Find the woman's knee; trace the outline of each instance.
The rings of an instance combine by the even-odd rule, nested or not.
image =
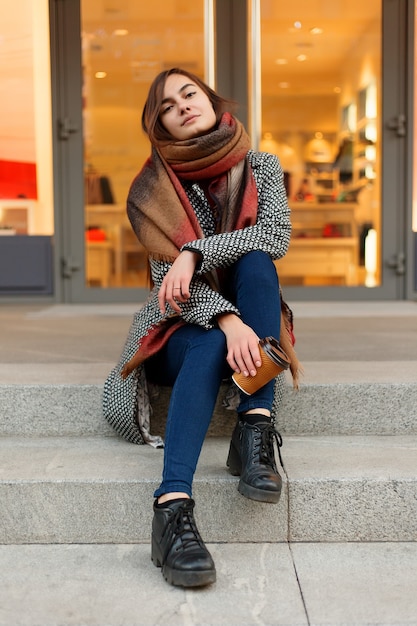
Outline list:
[[[238,276],[246,281],[255,282],[255,284],[264,283],[272,284],[278,288],[279,286],[277,270],[273,261],[269,255],[262,251],[256,250],[248,253],[241,257],[237,263],[236,262],[235,270]]]
[[[219,328],[213,328],[208,330],[196,325],[185,325],[176,332],[170,340],[170,344],[176,354],[181,353],[184,359],[187,355],[199,353],[202,355],[217,354],[224,355],[226,348],[226,342],[224,333]]]

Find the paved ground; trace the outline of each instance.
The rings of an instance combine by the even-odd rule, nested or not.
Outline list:
[[[364,378],[390,382],[416,380],[417,372],[413,368],[417,362],[417,302],[338,303],[297,303],[293,305],[298,357],[305,364],[306,381],[343,381],[355,378],[362,382]],[[23,371],[29,384],[45,374],[51,383],[61,376],[61,366],[69,377],[68,382],[100,382],[119,357],[135,309],[135,305],[9,305],[5,304],[0,307],[0,380],[4,382],[22,381]],[[306,363],[322,363],[320,369],[315,365],[313,370]]]
[[[0,547],[2,569],[7,575],[0,588],[0,625],[11,626],[85,626],[145,626],[253,626],[372,625],[409,626],[417,624],[417,544],[283,544],[233,544],[209,544],[216,563],[218,578],[215,585],[201,590],[185,590],[168,586],[149,559],[149,545],[89,545]],[[25,565],[15,568],[16,561]]]
[[[284,625],[377,626],[417,626],[417,536],[412,542],[242,543],[213,543],[209,545],[216,562],[218,582],[208,589],[187,591],[167,586],[149,559],[149,544],[33,545],[0,545],[0,566],[2,574],[0,589],[0,626],[132,626],[136,625],[199,626],[275,626]],[[119,356],[135,306],[129,305],[12,305],[0,307],[0,384],[101,383]],[[295,303],[297,351],[305,367],[305,381],[310,382],[417,382],[417,303],[345,303]]]

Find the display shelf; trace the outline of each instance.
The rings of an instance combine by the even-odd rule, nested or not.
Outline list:
[[[12,228],[16,234],[23,235],[33,235],[35,232],[34,224],[35,218],[35,214],[38,204],[36,200],[24,199],[0,199],[0,227]]]
[[[146,254],[144,249],[133,234],[132,228],[126,213],[126,208],[124,204],[94,204],[92,205],[87,205],[85,213],[86,216],[85,223],[86,228],[98,227],[104,230],[107,236],[107,241],[112,246],[110,252],[102,252],[102,256],[108,258],[111,251],[113,258],[111,282],[113,286],[122,286],[123,282],[123,276],[128,267],[128,258],[131,253],[141,254],[146,260]],[[98,255],[98,250],[104,250],[104,247],[96,246],[93,253],[93,257]]]
[[[326,202],[326,203],[334,201],[339,189],[339,173],[338,169],[335,169],[333,162],[325,163],[315,163],[309,162],[305,164],[306,173],[306,177],[309,181],[311,185],[311,191],[318,202]]]
[[[355,285],[357,281],[357,272],[359,257],[359,241],[355,213],[357,205],[352,203],[295,203],[291,205],[292,237],[289,249],[285,257],[276,263],[280,277],[293,278],[317,277],[333,279],[338,278],[344,285]]]

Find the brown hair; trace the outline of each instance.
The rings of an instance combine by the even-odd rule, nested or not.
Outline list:
[[[170,141],[174,140],[173,136],[165,129],[159,118],[165,84],[167,78],[173,74],[179,74],[187,77],[201,89],[208,97],[212,105],[216,115],[216,121],[218,124],[224,112],[233,112],[236,108],[236,104],[231,100],[221,97],[211,88],[197,76],[189,71],[178,68],[172,68],[162,72],[156,76],[149,89],[148,96],[143,109],[142,116],[142,127],[144,131],[148,136],[152,144],[159,141]]]

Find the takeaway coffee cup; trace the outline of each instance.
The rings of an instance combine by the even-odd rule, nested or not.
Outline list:
[[[290,364],[288,357],[279,345],[278,341],[272,337],[267,337],[259,341],[261,359],[262,363],[255,376],[245,376],[241,373],[234,373],[232,376],[233,381],[239,388],[243,392],[248,395],[252,394],[278,375],[281,372],[289,368]]]

